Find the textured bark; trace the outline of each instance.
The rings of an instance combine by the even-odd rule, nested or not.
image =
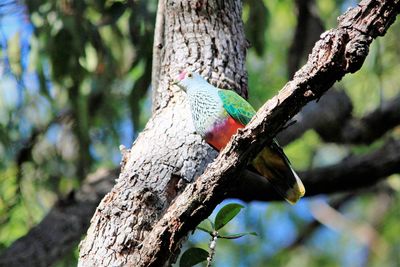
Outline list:
[[[183,94],[174,87],[170,87],[170,81],[184,68],[198,71],[216,85],[227,88],[234,88],[243,95],[247,94],[247,76],[244,66],[247,43],[244,37],[241,19],[241,1],[159,1],[165,11],[163,23],[159,22],[163,32],[155,31],[161,38],[156,38],[159,59],[155,58],[160,64],[158,79],[158,87],[154,88],[154,114],[135,142],[130,152],[125,159],[120,176],[111,192],[103,199],[93,217],[85,240],[81,244],[79,265],[84,266],[118,266],[127,265],[136,266],[145,265],[148,260],[141,255],[143,241],[153,229],[156,223],[176,196],[184,187],[186,181],[191,181],[203,171],[208,164],[217,154],[195,134],[191,121],[190,113]],[[158,259],[161,266],[174,258],[170,252]]]
[[[52,265],[75,246],[89,225],[90,217],[101,199],[110,189],[115,178],[119,170],[100,170],[88,176],[84,182],[80,190],[70,195],[68,199],[58,201],[41,223],[29,231],[28,234],[17,240],[0,255],[0,266],[28,266],[32,267],[39,266],[43,267]]]
[[[230,186],[238,181],[237,175],[246,162],[271,140],[289,119],[308,102],[318,98],[337,80],[341,79],[346,73],[359,70],[368,52],[368,46],[374,38],[384,34],[399,12],[399,2],[362,1],[359,7],[350,10],[339,20],[339,28],[326,32],[314,48],[308,62],[280,92],[276,97],[267,102],[250,124],[235,137],[203,175],[183,189],[181,177],[191,180],[202,171],[212,157],[191,129],[189,114],[181,93],[174,88],[168,88],[168,80],[184,67],[200,71],[206,77],[211,77],[210,81],[219,86],[241,89],[240,93],[246,95],[246,74],[243,66],[246,44],[243,34],[240,16],[240,1],[202,1],[192,2],[166,1],[165,30],[164,47],[161,52],[161,65],[159,85],[155,94],[160,101],[156,102],[155,113],[144,131],[137,139],[126,161],[116,185],[100,204],[91,222],[87,237],[81,244],[80,266],[161,266],[170,264],[188,232],[210,213],[219,202],[230,194]]]

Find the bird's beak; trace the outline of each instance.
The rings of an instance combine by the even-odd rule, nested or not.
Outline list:
[[[177,79],[172,80],[171,85],[178,85],[180,81],[181,81],[185,78],[186,74],[186,71],[182,71],[178,76]]]
[[[171,82],[170,80],[170,85],[178,85],[179,81],[177,80],[172,80]]]
[[[175,86],[179,88],[178,92],[179,91],[183,91],[186,92],[186,90],[182,87],[179,85],[179,82],[181,81],[177,80],[172,80],[170,83],[171,86]]]

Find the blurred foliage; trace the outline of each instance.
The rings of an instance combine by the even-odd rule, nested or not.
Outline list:
[[[150,85],[152,41],[157,1],[130,0],[126,1],[100,0],[27,0],[23,2],[16,0],[6,0],[0,4],[0,196],[0,250],[6,247],[40,221],[55,201],[77,187],[88,172],[102,166],[116,166],[120,160],[119,143],[129,147],[150,115],[150,101],[146,95]],[[399,175],[393,175],[389,180],[376,187],[372,193],[365,193],[346,202],[339,210],[342,215],[357,224],[369,224],[378,232],[380,241],[387,245],[378,254],[350,232],[337,231],[326,226],[319,226],[309,233],[304,231],[315,222],[311,207],[314,200],[303,200],[293,207],[283,203],[251,203],[220,233],[244,232],[249,229],[258,233],[258,238],[243,237],[237,240],[219,240],[214,266],[397,266],[400,261],[399,255],[400,183]],[[246,34],[252,46],[248,53],[247,67],[249,74],[250,101],[257,109],[288,81],[287,57],[296,26],[296,0],[245,0],[243,11]],[[400,68],[400,23],[396,22],[384,37],[374,42],[363,68],[355,74],[346,76],[339,84],[353,100],[355,116],[360,116],[378,107],[382,102],[399,94],[400,77],[397,73]],[[400,131],[396,129],[370,146],[348,146],[337,144],[325,144],[314,131],[309,131],[300,139],[285,149],[295,168],[304,169],[332,164],[352,154],[364,154],[381,145],[385,138],[399,138]],[[350,0],[316,0],[313,9],[319,16],[327,29],[336,26],[336,17],[358,2]],[[196,231],[187,243],[207,249],[209,235]],[[382,192],[390,199],[379,221],[375,217]],[[61,260],[58,266],[75,266],[77,254],[75,250]],[[305,232],[305,240],[294,246],[290,245]],[[320,201],[329,201],[326,196],[315,198]]]
[[[6,247],[40,221],[57,199],[67,196],[70,191],[78,187],[87,173],[101,166],[116,166],[120,160],[119,144],[131,146],[136,134],[143,126],[149,115],[150,106],[146,96],[150,85],[149,69],[151,62],[151,46],[157,1],[123,1],[96,0],[78,1],[62,0],[38,1],[34,0],[22,2],[9,0],[0,4],[1,55],[0,70],[0,229],[0,248]]]
[[[269,18],[269,14],[267,8],[262,0],[245,0],[243,8],[243,19],[245,23],[245,28],[246,36],[250,42],[251,45],[258,56],[262,56],[264,54],[266,43],[266,36],[267,34],[266,29],[268,28]]]

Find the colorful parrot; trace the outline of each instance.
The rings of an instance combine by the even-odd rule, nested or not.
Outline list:
[[[201,135],[207,143],[219,151],[225,147],[229,141],[232,135],[236,133],[239,128],[243,128],[252,118],[256,113],[252,106],[244,99],[235,92],[230,90],[219,89],[210,84],[201,76],[194,72],[181,71],[175,84],[185,91],[191,110],[193,122],[197,133]],[[267,178],[277,192],[285,199],[292,204],[296,203],[305,193],[305,189],[300,179],[291,167],[290,162],[275,139],[272,144],[262,150],[252,162],[252,166],[263,176]]]

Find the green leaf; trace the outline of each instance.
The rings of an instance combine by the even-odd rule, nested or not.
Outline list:
[[[199,230],[203,231],[210,234],[211,235],[214,230],[213,231],[214,227],[214,226],[212,222],[207,218],[207,219],[202,221],[196,228]]]
[[[215,230],[215,225],[209,218],[205,219],[210,223],[212,229]]]
[[[249,235],[257,236],[257,233],[255,232],[247,232],[243,233],[240,233],[228,235],[218,235],[218,238],[229,239],[236,239],[244,236]]]
[[[201,226],[197,226],[196,229],[197,229],[210,234],[211,236],[212,233],[213,232]]]
[[[242,205],[234,203],[233,203],[225,205],[222,209],[221,207],[221,209],[216,216],[214,224],[215,224],[215,230],[217,230],[217,231],[223,227],[237,215],[243,207]]]
[[[180,267],[190,267],[195,265],[199,263],[207,260],[207,258],[209,255],[207,251],[201,248],[190,248],[184,252],[181,257],[179,264]]]

